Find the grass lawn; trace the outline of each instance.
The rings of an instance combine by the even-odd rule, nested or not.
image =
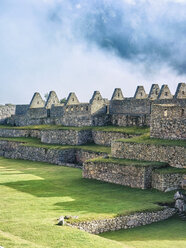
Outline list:
[[[139,135],[147,133],[151,130],[150,129],[149,127],[124,127],[110,126],[92,127],[73,127],[58,125],[35,125],[19,127],[10,126],[4,125],[0,125],[0,130],[1,128],[8,129],[26,129],[31,130],[29,129],[44,130],[75,130],[79,131],[84,130],[92,130],[105,131],[118,132],[130,134],[134,134]]]
[[[186,147],[186,140],[170,140],[154,138],[150,138],[150,134],[149,133],[145,133],[147,134],[144,134],[138,137],[134,137],[129,139],[120,139],[116,141],[126,142],[131,143],[129,142],[136,143],[150,144],[157,145],[174,146],[179,146]]]
[[[158,202],[171,202],[173,197],[173,192],[165,193],[153,190],[130,189],[132,188],[81,178],[81,170],[77,169],[60,166],[55,166],[45,163],[0,158],[0,194],[1,198],[0,203],[0,246],[7,248],[29,247],[30,248],[77,248],[85,248],[89,247],[98,248],[111,248],[127,247],[129,246],[115,241],[111,241],[70,227],[62,227],[55,225],[59,216],[64,215],[77,215],[83,219],[113,217],[120,213],[124,214],[141,210],[157,209],[161,208],[155,204]],[[175,239],[177,234],[175,232]]]
[[[177,217],[173,217],[167,220],[149,225],[138,227],[134,229],[122,230],[121,230],[114,232],[110,232],[102,234],[99,236],[103,237],[120,242],[124,245],[127,245],[128,248],[185,248],[186,246],[186,221],[182,221]]]
[[[0,137],[0,141],[1,140],[13,141],[23,143],[22,145],[29,146],[39,147],[51,149],[71,149],[73,148],[78,149],[82,149],[86,151],[100,152],[107,153],[111,153],[111,147],[108,147],[100,145],[93,144],[79,145],[74,146],[72,145],[62,145],[50,144],[46,144],[42,143],[40,139],[34,138],[19,137],[17,138],[5,138]]]

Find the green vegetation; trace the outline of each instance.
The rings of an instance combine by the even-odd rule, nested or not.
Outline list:
[[[129,166],[127,165],[134,166],[148,166],[163,167],[168,166],[168,164],[163,162],[158,162],[144,161],[134,160],[124,159],[109,157],[111,158],[97,158],[88,160],[87,162],[104,163],[109,163],[116,164],[124,166]]]
[[[84,130],[92,130],[114,132],[119,132],[123,133],[140,135],[142,134],[149,133],[149,128],[147,127],[121,127],[111,126],[93,127],[73,127],[57,125],[35,125],[19,127],[15,127],[4,125],[0,125],[0,129],[12,129],[31,130],[75,130],[79,131]]]
[[[182,221],[177,217],[173,217],[167,220],[149,225],[139,227],[132,229],[125,230],[121,230],[114,232],[110,232],[102,234],[99,236],[120,242],[125,246],[129,248],[177,248],[177,247],[181,248],[185,248],[186,246],[186,237],[185,233],[186,227],[186,221]]]
[[[159,170],[160,169],[158,169],[154,171],[160,174],[185,174],[186,176],[186,168],[179,168],[170,167],[166,168],[163,168]]]
[[[162,208],[155,203],[160,202],[171,202],[173,198],[173,192],[164,193],[156,190],[147,190],[135,189],[118,185],[111,184],[94,180],[82,179],[81,174],[81,170],[77,169],[60,166],[55,166],[45,163],[0,158],[0,197],[1,195],[0,208],[1,212],[0,219],[0,245],[6,248],[18,248],[22,247],[35,248],[85,248],[89,247],[94,248],[117,248],[125,247],[125,245],[83,232],[74,228],[56,226],[57,218],[63,215],[77,215],[81,219],[111,218],[120,214],[125,214],[138,211],[148,211]],[[137,239],[134,234],[133,239]]]
[[[29,146],[45,148],[50,149],[81,149],[85,151],[99,152],[106,153],[111,153],[111,148],[109,147],[104,146],[100,145],[93,144],[81,145],[61,145],[49,144],[45,144],[40,141],[40,139],[34,138],[28,138],[22,137],[20,138],[0,138],[0,140],[4,140],[18,142],[22,143],[21,145],[25,146]]]
[[[116,141],[119,141],[129,143],[137,143],[150,144],[157,145],[174,146],[179,146],[186,147],[186,141],[184,140],[170,140],[154,138],[150,138],[150,133],[149,135],[148,133],[137,137],[135,137],[128,139],[120,139]]]

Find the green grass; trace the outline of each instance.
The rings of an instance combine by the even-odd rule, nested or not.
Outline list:
[[[17,138],[7,138],[1,137],[0,140],[2,140],[18,142],[23,143],[20,145],[29,146],[38,147],[50,149],[81,149],[87,151],[98,152],[107,153],[107,154],[111,153],[111,148],[109,147],[104,146],[100,145],[93,144],[81,145],[61,145],[49,144],[45,144],[40,141],[40,139],[34,138],[27,138],[23,137]]]
[[[84,130],[94,130],[98,131],[115,132],[119,132],[123,133],[140,135],[143,134],[148,133],[150,129],[147,127],[124,127],[110,126],[92,127],[73,127],[57,125],[35,125],[19,127],[16,127],[4,125],[0,125],[0,129],[16,129],[37,130],[75,130],[79,131]]]
[[[167,168],[163,168],[159,170],[160,169],[155,170],[156,173],[163,174],[185,174],[186,176],[186,168],[179,168],[169,167]]]
[[[150,134],[147,133],[147,134],[142,135],[138,137],[134,137],[129,139],[120,139],[116,141],[119,141],[129,143],[136,143],[151,144],[156,145],[173,146],[179,146],[186,147],[186,140],[170,140],[154,138],[150,138]]]
[[[144,161],[134,160],[124,159],[109,157],[111,158],[97,158],[88,160],[87,162],[103,163],[107,164],[108,163],[116,164],[124,166],[138,166],[143,167],[148,166],[163,167],[168,166],[168,164],[163,162],[158,162]]]
[[[186,229],[186,221],[182,221],[177,217],[173,217],[167,220],[149,225],[144,226],[126,230],[121,230],[114,232],[110,232],[102,234],[99,236],[120,242],[124,245],[129,248],[185,248],[186,246],[186,237],[185,233]]]
[[[94,248],[112,248],[127,247],[125,245],[83,232],[74,228],[56,226],[57,218],[62,215],[76,215],[83,219],[111,218],[121,213],[124,214],[137,211],[146,211],[160,209],[156,202],[171,202],[173,198],[173,192],[164,193],[154,190],[148,190],[134,189],[127,187],[102,182],[94,180],[82,179],[81,174],[81,170],[77,169],[60,166],[54,166],[50,164],[19,160],[13,160],[0,158],[0,194],[1,198],[0,203],[0,245],[6,248],[19,248],[17,247],[42,248],[85,248],[89,247]]]

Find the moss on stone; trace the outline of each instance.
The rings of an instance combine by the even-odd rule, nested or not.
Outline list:
[[[159,174],[185,174],[186,176],[186,168],[181,168],[167,167],[169,168],[156,169],[155,172]]]
[[[148,166],[163,167],[168,166],[168,164],[163,162],[158,162],[144,161],[136,160],[124,159],[109,157],[111,158],[97,158],[88,160],[87,162],[101,163],[110,164],[115,164],[125,166],[138,166],[143,167]]]
[[[134,137],[129,139],[120,139],[116,141],[120,141],[126,143],[136,143],[149,144],[153,145],[170,146],[177,146],[186,147],[186,140],[174,140],[162,139],[154,138],[150,138],[150,134],[145,134],[138,137]]]

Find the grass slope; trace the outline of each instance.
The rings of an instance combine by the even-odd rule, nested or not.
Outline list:
[[[163,202],[172,201],[173,193],[164,193],[153,190],[147,190],[133,189],[117,185],[91,180],[81,178],[81,170],[72,168],[55,166],[44,163],[0,158],[0,194],[1,198],[0,205],[0,244],[6,248],[30,247],[53,248],[74,248],[78,247],[85,248],[89,247],[96,248],[113,248],[126,247],[125,245],[112,241],[107,240],[69,227],[62,227],[56,226],[56,218],[62,215],[77,215],[82,219],[112,217],[120,213],[124,214],[135,211],[153,209],[158,209],[156,202]]]

